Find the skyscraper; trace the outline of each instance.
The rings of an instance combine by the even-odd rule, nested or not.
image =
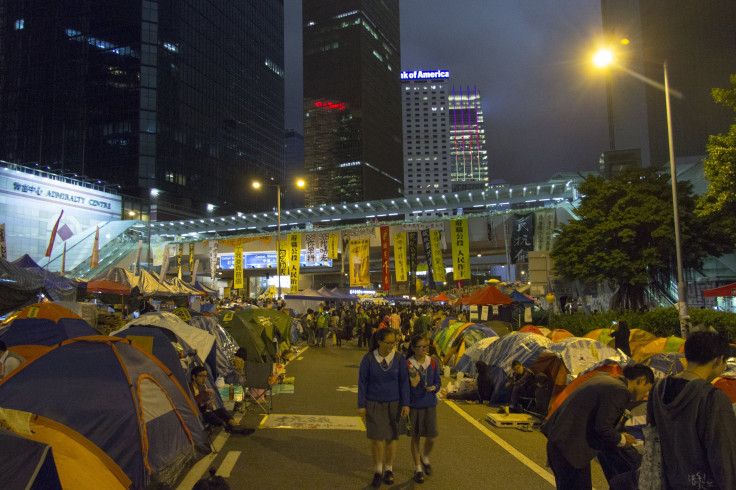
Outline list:
[[[403,192],[402,168],[399,13],[399,2],[386,0],[304,0],[302,8],[304,64],[304,131],[306,176],[308,181],[306,203],[311,204],[358,201],[400,196]]]
[[[449,98],[450,149],[452,171],[451,175],[453,191],[484,189],[488,187],[488,165],[483,116],[481,105],[481,100],[476,87],[466,87],[464,91],[462,86],[452,88],[452,93]]]
[[[162,191],[160,200],[174,203],[193,212],[203,211],[208,203],[230,211],[266,207],[267,194],[246,193],[251,178],[282,177],[284,132],[283,38],[283,0],[227,2],[183,0],[179,2],[155,1],[124,2],[105,0],[93,3],[52,0],[0,1],[0,74],[0,159],[23,164],[37,163],[61,173],[81,174],[121,186],[124,193],[146,195],[152,187]]]
[[[448,194],[452,191],[451,178],[452,169],[450,155],[450,142],[449,96],[451,92],[449,84],[449,71],[441,70],[430,71],[416,70],[402,73],[403,123],[404,173],[405,192],[407,196],[415,196],[425,194]]]
[[[714,104],[711,94],[713,87],[730,87],[729,77],[736,65],[736,3],[731,0],[714,0],[707,2],[694,2],[687,0],[602,0],[601,5],[604,35],[608,44],[616,49],[620,64],[659,83],[663,83],[663,62],[667,62],[669,86],[683,94],[682,98],[672,97],[672,124],[675,156],[680,157],[704,155],[709,135],[726,131],[733,120],[733,113],[728,108]],[[641,149],[641,163],[662,166],[669,161],[664,91],[645,84],[614,67],[609,74],[609,123],[616,150]]]

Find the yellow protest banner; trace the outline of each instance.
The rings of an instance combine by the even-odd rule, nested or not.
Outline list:
[[[338,259],[339,233],[329,233],[328,246],[328,258],[333,259]]]
[[[298,293],[299,289],[300,256],[301,254],[301,233],[292,233],[288,235],[288,240],[290,251],[289,267],[290,285],[290,293]]]
[[[234,247],[234,261],[233,284],[233,289],[241,289],[244,287],[243,276],[243,245],[239,244]]]
[[[401,282],[407,281],[407,236],[405,231],[394,235],[394,258],[396,281]]]
[[[430,230],[430,241],[432,261],[433,276],[435,282],[445,282],[446,280],[445,269],[440,240],[440,230]]]
[[[353,240],[349,241],[350,265],[350,286],[370,286],[370,260],[369,256],[370,244],[370,238]]]
[[[451,231],[452,251],[454,279],[456,281],[466,279],[470,279],[469,246],[468,229],[467,218],[463,219],[459,219],[451,220]]]
[[[290,256],[290,252],[288,243],[288,239],[287,241],[281,241],[277,242],[277,249],[278,271],[280,275],[288,274],[288,264]]]

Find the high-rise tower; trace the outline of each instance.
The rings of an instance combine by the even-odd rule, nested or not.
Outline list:
[[[304,126],[305,166],[307,182],[306,204],[334,203],[395,197],[403,193],[400,69],[399,2],[386,0],[304,0],[302,8],[304,64]]]
[[[471,88],[452,87],[452,92],[449,97],[450,146],[452,174],[452,187],[453,191],[484,189],[488,186],[488,163],[481,100],[476,87]]]
[[[162,191],[159,200],[175,203],[194,212],[204,211],[207,203],[233,211],[265,207],[272,196],[247,192],[251,178],[283,176],[284,119],[283,42],[283,0],[225,2],[202,0],[120,2],[111,0],[88,1],[32,0],[20,2],[0,0],[0,159],[27,165],[37,164],[63,174],[80,174],[112,184],[120,184],[124,193],[145,195],[154,187]]]

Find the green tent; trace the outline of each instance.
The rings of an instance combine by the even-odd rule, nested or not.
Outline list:
[[[263,327],[268,342],[273,346],[274,333],[276,329],[279,334],[279,346],[282,352],[291,348],[290,340],[292,324],[292,319],[290,315],[275,309],[263,308],[250,308],[241,312],[248,321],[253,322]]]
[[[248,360],[254,362],[262,362],[264,354],[270,360],[273,348],[272,344],[266,336],[263,326],[251,320],[245,313],[251,310],[223,310],[218,315],[218,321],[223,328],[230,334],[238,345],[246,350]]]

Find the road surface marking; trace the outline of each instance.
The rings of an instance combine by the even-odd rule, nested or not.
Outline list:
[[[471,416],[451,401],[445,399],[445,403],[497,444],[522,463],[554,486],[555,482],[554,475],[549,472],[528,458]]]
[[[365,426],[361,417],[355,416],[304,415],[302,414],[271,414],[263,418],[259,426],[260,428],[297,429],[319,429],[342,430],[351,430],[366,431]]]
[[[177,490],[189,490],[203,477],[208,475],[208,469],[224,445],[230,434],[222,430],[212,442],[212,446],[214,447],[214,452],[212,452],[197,462],[188,473],[177,488]],[[244,415],[239,413],[233,417],[238,424]]]
[[[227,477],[231,477],[231,472],[234,466],[241,454],[241,451],[228,451],[228,452],[224,459],[220,465],[216,473],[218,476]]]

